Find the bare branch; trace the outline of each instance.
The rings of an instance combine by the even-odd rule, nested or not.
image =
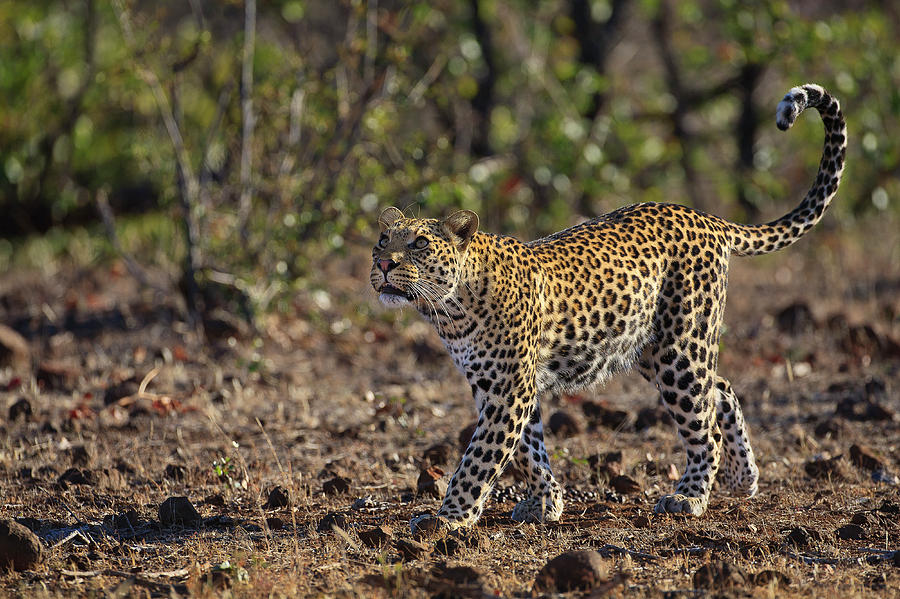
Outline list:
[[[123,247],[116,231],[114,215],[108,201],[108,193],[106,188],[101,188],[96,195],[96,200],[98,211],[99,212],[111,244],[116,252],[123,260],[130,274],[142,285],[152,289],[160,293],[165,293],[168,291],[153,283],[147,275],[145,270],[140,265]]]
[[[241,102],[242,112],[242,133],[240,179],[241,190],[238,214],[238,225],[241,236],[245,241],[248,237],[248,221],[251,209],[252,191],[252,150],[255,119],[253,112],[252,94],[253,90],[253,64],[255,49],[256,15],[256,0],[245,0],[244,36],[242,58]]]
[[[198,244],[199,233],[193,211],[198,202],[199,194],[199,185],[193,170],[173,108],[157,75],[151,68],[140,64],[135,61],[135,66],[139,75],[150,88],[174,150],[176,165],[176,175],[179,191],[179,201],[182,211],[186,249],[183,275],[187,290],[185,295],[189,320],[202,336],[202,322],[198,315],[199,305],[199,291],[197,287],[196,273],[200,260],[200,252]],[[137,44],[129,14],[121,0],[114,0],[113,5],[126,43],[133,55]]]
[[[374,77],[374,67],[378,49],[377,35],[378,5],[378,0],[368,0],[367,5],[366,30],[366,48],[364,58],[364,79],[367,84],[371,83]]]

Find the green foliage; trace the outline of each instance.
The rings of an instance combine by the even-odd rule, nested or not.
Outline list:
[[[738,218],[752,206],[768,217],[781,214],[808,185],[816,165],[822,128],[802,122],[789,135],[777,137],[771,122],[776,101],[792,84],[819,81],[841,97],[849,122],[851,145],[845,182],[836,209],[846,214],[886,209],[898,192],[900,96],[900,31],[878,2],[865,2],[848,11],[830,3],[802,11],[781,0],[742,3],[734,0],[590,1],[595,27],[610,26],[618,3],[626,9],[601,62],[586,60],[572,1],[480,0],[477,18],[469,3],[426,2],[368,5],[364,0],[330,3],[283,1],[260,3],[253,66],[252,202],[244,239],[238,207],[242,135],[241,80],[244,4],[203,4],[204,15],[191,14],[190,3],[29,2],[12,0],[0,4],[0,91],[5,101],[0,121],[0,213],[9,215],[6,232],[26,233],[73,220],[92,220],[95,194],[108,189],[115,212],[148,210],[138,196],[166,215],[165,234],[155,234],[172,264],[185,249],[172,230],[179,214],[176,154],[146,74],[157,76],[203,190],[193,212],[201,233],[204,265],[234,273],[249,286],[263,276],[287,287],[311,266],[310,239],[335,252],[370,238],[378,210],[389,204],[434,216],[458,206],[478,210],[487,228],[538,235],[626,203],[645,201],[703,202],[703,208]],[[741,109],[741,86],[731,81],[750,64],[762,69],[753,98],[760,126],[748,172],[738,178],[735,128]],[[660,65],[659,31],[652,25],[662,14],[682,90],[674,89]],[[676,136],[672,121],[680,95],[695,98],[686,107],[684,136]],[[748,197],[744,206],[736,201],[739,183]],[[0,247],[0,264],[9,261],[9,247]],[[700,184],[692,186],[686,167],[695,170]]]

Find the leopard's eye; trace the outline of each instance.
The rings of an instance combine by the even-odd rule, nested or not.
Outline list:
[[[423,236],[419,236],[412,242],[407,246],[413,249],[423,249],[428,246],[429,240]]]
[[[386,234],[382,234],[379,239],[378,242],[378,246],[382,248],[385,247],[388,241],[388,237]]]

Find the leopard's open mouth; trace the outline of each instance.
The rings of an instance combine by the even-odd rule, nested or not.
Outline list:
[[[379,293],[389,295],[394,295],[399,296],[411,301],[414,299],[411,294],[396,287],[387,283],[380,288]]]

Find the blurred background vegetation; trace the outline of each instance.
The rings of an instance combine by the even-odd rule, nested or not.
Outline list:
[[[841,99],[851,132],[848,166],[830,224],[849,228],[859,218],[896,218],[900,150],[900,5],[873,0],[438,0],[405,2],[390,0],[222,0],[0,0],[0,272],[19,260],[38,266],[62,252],[85,265],[119,254],[172,271],[192,305],[210,280],[248,291],[261,308],[308,273],[325,254],[371,244],[376,216],[388,204],[433,217],[459,206],[479,211],[485,229],[534,237],[634,201],[669,201],[687,204],[740,221],[770,220],[792,208],[813,178],[821,147],[822,125],[813,115],[785,135],[774,128],[774,107],[790,86],[810,80],[825,85]]]

